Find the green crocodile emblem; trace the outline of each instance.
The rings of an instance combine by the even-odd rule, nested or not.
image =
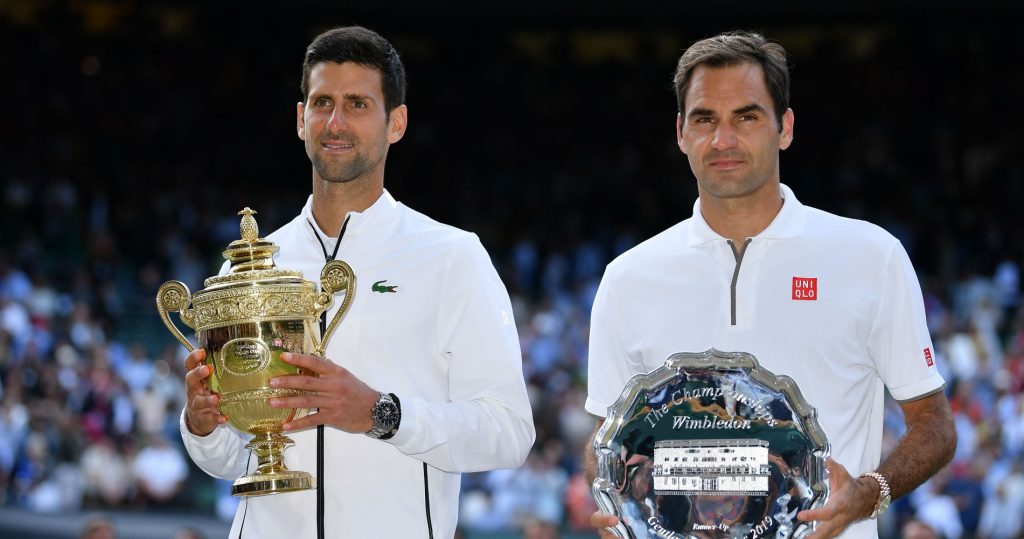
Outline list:
[[[396,293],[398,285],[382,285],[382,283],[386,283],[387,279],[374,282],[371,289],[373,292],[386,293]]]

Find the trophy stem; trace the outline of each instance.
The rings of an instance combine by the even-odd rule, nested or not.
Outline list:
[[[289,446],[294,444],[293,440],[277,432],[260,432],[245,447],[251,449],[257,454],[258,462],[257,474],[267,474],[281,472],[287,470],[283,460],[283,454],[285,447]]]
[[[258,462],[258,468],[255,473],[241,477],[233,483],[231,490],[233,496],[259,496],[315,488],[315,481],[309,473],[300,471],[289,471],[284,463],[283,454],[285,447],[295,444],[292,440],[278,432],[258,432],[255,437],[245,446],[256,453]]]

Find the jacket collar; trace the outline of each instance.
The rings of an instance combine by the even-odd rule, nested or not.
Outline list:
[[[781,194],[785,204],[766,229],[754,237],[760,239],[779,239],[797,237],[803,233],[806,216],[806,207],[800,203],[791,189],[784,184],[780,184]],[[714,241],[726,239],[711,229],[700,212],[700,199],[698,198],[694,203],[691,223],[689,227],[688,242],[689,246],[695,246]]]
[[[393,221],[395,212],[400,203],[394,199],[386,188],[372,205],[362,212],[347,212],[348,223],[345,233],[345,237],[359,236],[381,228],[389,221]],[[326,242],[329,241],[332,247],[337,238],[331,238],[320,228],[312,214],[312,195],[310,195],[301,211],[302,218],[312,224],[312,228],[307,225],[305,228],[311,236],[315,233]]]

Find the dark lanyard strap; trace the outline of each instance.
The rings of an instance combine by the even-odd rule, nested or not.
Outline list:
[[[316,483],[317,497],[317,539],[325,539],[324,515],[325,511],[323,482],[324,472],[324,426],[321,424],[317,426],[317,479]],[[349,221],[349,216],[346,217],[340,229],[336,244],[332,253],[328,255],[326,247],[315,225],[307,219],[309,225],[320,245],[326,262],[335,260]],[[321,338],[326,332],[326,321],[327,313],[325,310],[320,317],[320,326]]]
[[[309,225],[320,245],[326,262],[335,260],[342,240],[345,234],[350,217],[347,215],[340,229],[339,235],[336,244],[332,253],[328,255],[325,244],[313,222],[308,219],[306,220]],[[321,318],[325,321],[326,319],[326,314],[324,313]]]

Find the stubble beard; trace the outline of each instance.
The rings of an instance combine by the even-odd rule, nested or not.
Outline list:
[[[710,195],[721,199],[746,197],[756,192],[771,180],[771,172],[756,168],[743,170],[729,171],[713,171],[708,164],[702,179],[698,177],[699,186]],[[741,156],[749,165],[748,156]]]
[[[370,174],[379,166],[386,156],[387,152],[387,146],[379,147],[373,144],[365,145],[359,144],[356,138],[343,137],[339,138],[328,137],[321,141],[315,142],[315,146],[307,145],[307,154],[319,178],[327,183],[340,184],[352,182]],[[351,156],[331,156],[321,152],[321,142],[333,142],[340,141],[354,144]]]
[[[767,181],[763,179],[756,179],[749,176],[726,178],[717,177],[713,178],[709,177],[704,179],[701,183],[701,187],[711,195],[717,198],[739,198],[747,196],[755,192]]]
[[[347,183],[362,177],[371,167],[364,155],[357,155],[349,163],[332,163],[327,159],[322,158],[319,154],[314,153],[311,159],[314,168],[321,179],[329,183]]]

